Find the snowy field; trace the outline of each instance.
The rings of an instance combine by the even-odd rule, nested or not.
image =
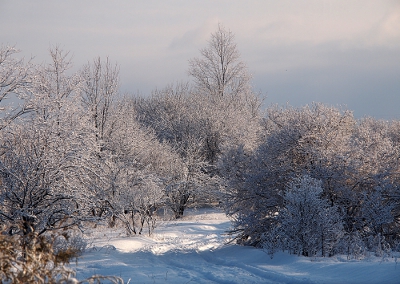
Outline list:
[[[271,259],[269,255],[258,249],[230,244],[226,244],[229,238],[223,233],[230,228],[230,223],[227,217],[215,209],[202,209],[189,212],[184,218],[178,221],[166,221],[159,224],[152,237],[140,236],[126,237],[123,231],[99,230],[94,230],[88,236],[91,240],[90,247],[78,261],[76,268],[78,278],[82,279],[95,274],[120,276],[126,283],[400,283],[400,265],[395,258],[384,259],[373,257],[359,261],[348,261],[345,256],[330,258],[311,258],[299,257],[283,253],[278,253]]]

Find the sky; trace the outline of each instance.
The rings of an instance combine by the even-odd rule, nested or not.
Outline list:
[[[75,70],[97,57],[108,58],[120,66],[120,93],[149,95],[152,90],[172,84],[191,80],[188,75],[188,59],[200,56],[200,49],[206,47],[211,33],[215,31],[220,23],[233,32],[241,57],[253,78],[253,89],[265,96],[265,106],[273,104],[299,106],[319,102],[351,110],[357,118],[368,116],[386,120],[400,119],[400,0],[227,0],[139,0],[135,1],[121,0],[51,0],[41,1],[21,0],[17,1],[0,0],[0,45],[14,45],[23,52],[18,55],[27,58],[34,56],[34,63],[49,62],[49,48],[56,46],[71,52]]]

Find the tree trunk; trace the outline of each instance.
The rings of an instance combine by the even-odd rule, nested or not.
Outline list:
[[[180,200],[178,208],[179,209],[174,212],[175,214],[175,218],[178,219],[182,217],[183,217],[184,211],[186,209],[188,200],[190,196],[189,192],[184,194],[182,194]]]

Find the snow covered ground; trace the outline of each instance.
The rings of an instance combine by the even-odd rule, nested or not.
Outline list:
[[[126,237],[123,231],[99,230],[94,230],[89,237],[92,241],[91,246],[78,261],[76,268],[78,278],[82,279],[95,274],[120,276],[126,283],[400,283],[400,265],[395,258],[384,259],[372,257],[361,261],[348,261],[345,257],[323,258],[311,258],[299,257],[283,253],[278,253],[271,259],[269,255],[258,249],[230,244],[226,244],[228,239],[224,232],[230,228],[229,218],[215,209],[202,209],[196,211],[192,210],[182,219],[178,221],[166,221],[159,224],[152,237],[140,236]]]

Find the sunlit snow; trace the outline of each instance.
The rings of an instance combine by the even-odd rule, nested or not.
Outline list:
[[[371,256],[363,260],[347,260],[346,256],[340,256],[332,258],[309,258],[294,256],[282,252],[275,254],[273,258],[261,250],[251,247],[245,247],[230,243],[226,232],[230,227],[230,221],[224,214],[215,209],[191,210],[182,220],[160,222],[152,237],[140,236],[127,237],[123,230],[99,229],[93,229],[87,237],[91,240],[90,247],[77,262],[77,278],[82,279],[95,274],[120,276],[126,283],[400,283],[400,266],[395,258],[384,259]]]

